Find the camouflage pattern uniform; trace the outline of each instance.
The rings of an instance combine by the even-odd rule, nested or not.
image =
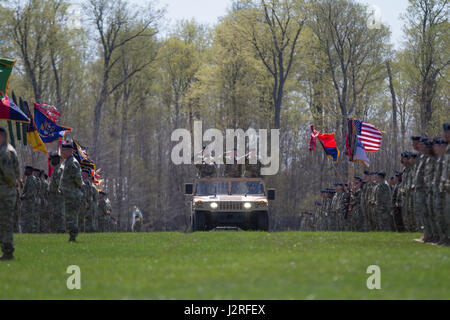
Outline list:
[[[89,178],[83,178],[82,181],[82,185],[81,190],[82,192],[81,205],[78,217],[78,224],[79,232],[85,232],[85,218],[87,217],[90,203],[92,202],[92,197]]]
[[[333,204],[333,211],[335,212],[336,220],[336,225],[337,231],[344,231],[348,229],[347,224],[347,213],[349,201],[349,195],[344,191],[342,192],[338,192],[336,195],[336,199]]]
[[[361,207],[362,189],[358,189],[353,191],[350,196],[350,213],[349,217],[350,221],[350,231],[354,231],[361,232],[366,231],[365,224],[365,217],[362,211]]]
[[[20,174],[18,158],[15,149],[10,144],[6,143],[0,146],[0,241],[2,252],[7,255],[12,255],[14,251],[13,238],[13,227],[14,223],[13,219],[14,213],[14,209],[17,200],[16,181],[19,177]]]
[[[89,186],[90,190],[90,200],[88,204],[87,214],[86,215],[85,220],[86,232],[96,232],[97,230],[97,218],[98,196],[98,192],[93,183],[88,179]]]
[[[402,209],[401,198],[400,185],[396,184],[392,192],[392,207],[391,209],[393,220],[395,223],[395,230],[399,231],[400,232],[404,231],[404,227],[401,215],[401,207]]]
[[[377,226],[377,231],[392,231],[392,223],[393,225],[392,217],[390,213],[392,200],[391,195],[391,191],[389,186],[386,180],[381,180],[376,186],[374,190],[374,212],[376,216]]]
[[[82,183],[81,170],[79,162],[71,155],[65,162],[60,185],[60,190],[64,198],[65,207],[66,228],[69,232],[72,239],[78,235],[78,215],[81,205],[81,201],[82,193],[81,189]]]
[[[49,185],[47,181],[44,179],[40,178],[41,183],[40,198],[41,202],[40,213],[40,232],[43,233],[48,233],[49,231],[49,222],[48,201],[48,189]]]
[[[60,180],[63,172],[63,168],[62,164],[58,164],[53,170],[49,185],[49,198],[50,224],[51,228],[50,228],[52,232],[63,233],[65,232],[65,228],[64,199],[59,189]]]
[[[439,232],[437,224],[437,215],[433,207],[433,182],[436,164],[436,157],[432,156],[428,156],[428,157],[425,163],[424,175],[426,202],[427,217],[428,217],[430,228],[430,236],[434,241],[438,240],[439,236]]]
[[[415,232],[417,229],[415,215],[413,208],[414,200],[414,194],[411,188],[413,183],[414,173],[414,167],[410,165],[405,167],[403,174],[403,179],[400,185],[401,203],[401,208],[402,218],[405,227],[408,232]]]
[[[441,178],[443,175],[443,171],[445,160],[445,155],[442,155],[437,159],[436,164],[435,171],[432,184],[433,202],[433,206],[436,216],[436,220],[440,241],[448,239],[448,227],[445,221],[444,207],[445,195],[444,191],[443,184],[441,184]]]
[[[446,153],[442,157],[442,173],[440,178],[439,187],[439,191],[443,198],[442,203],[442,209],[440,219],[442,225],[441,229],[446,239],[450,239],[450,145],[447,146]]]
[[[416,216],[416,220],[418,223],[419,231],[423,225],[424,239],[427,240],[431,239],[431,227],[429,224],[429,220],[427,216],[426,197],[425,184],[424,175],[425,163],[428,157],[427,155],[422,154],[418,160],[415,172],[414,177],[412,188],[414,191],[414,209]]]
[[[18,187],[16,190],[16,194],[17,198],[16,203],[14,209],[14,228],[13,226],[14,233],[19,233],[20,231],[20,205],[21,207],[20,194]]]
[[[37,223],[39,219],[39,214],[38,209],[36,206],[36,198],[38,195],[38,187],[36,179],[31,173],[30,175],[26,177],[24,188],[23,187],[21,198],[21,213],[20,215],[21,229],[23,233],[38,233],[38,227]]]
[[[377,229],[378,222],[374,207],[375,205],[375,193],[376,183],[372,181],[371,181],[367,183],[367,206],[366,221],[366,225],[367,231],[376,231]]]
[[[248,156],[246,157],[245,170],[244,177],[251,178],[257,178],[261,177],[261,171],[262,165],[258,158],[256,164],[251,164]]]
[[[40,220],[41,215],[42,193],[43,186],[42,181],[39,177],[35,177],[37,191],[35,199],[35,207],[36,215],[35,213],[34,218],[36,220],[34,223],[37,227],[36,226],[37,230],[36,232],[40,233]]]
[[[301,231],[308,232],[314,231],[314,220],[312,214],[308,214],[304,213],[302,216],[301,225]]]
[[[99,226],[100,232],[111,232],[112,230],[112,224],[110,212],[112,211],[112,207],[109,199],[107,199],[105,195],[103,198],[99,200],[98,206],[99,210]]]

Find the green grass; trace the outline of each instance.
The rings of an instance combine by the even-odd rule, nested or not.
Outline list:
[[[285,233],[210,232],[190,234],[173,233],[109,234],[83,234],[79,236],[79,243],[71,244],[67,242],[68,235],[15,235],[16,257],[14,261],[0,263],[0,299],[450,299],[450,248],[426,245],[412,242],[418,234],[372,233],[307,233],[291,232]],[[66,286],[67,277],[66,270],[69,265],[78,265],[81,269],[81,290],[68,290]],[[378,265],[381,269],[381,290],[368,290],[366,285],[368,265]]]

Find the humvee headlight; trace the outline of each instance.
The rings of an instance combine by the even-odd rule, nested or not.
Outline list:
[[[212,202],[210,205],[212,209],[217,209],[218,208],[218,204],[216,202]]]
[[[246,209],[250,209],[252,207],[251,203],[247,202],[245,203],[244,204],[244,208]]]

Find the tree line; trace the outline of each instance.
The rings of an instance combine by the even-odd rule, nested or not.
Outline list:
[[[185,230],[189,205],[184,198],[182,185],[195,177],[196,169],[191,165],[176,166],[169,159],[174,142],[170,141],[171,132],[179,128],[192,129],[194,121],[202,120],[203,128],[280,129],[280,173],[266,178],[267,184],[277,189],[278,199],[272,206],[274,229],[290,229],[302,210],[311,209],[321,189],[340,179],[323,153],[308,153],[310,123],[322,132],[335,132],[341,155],[337,170],[345,180],[352,165],[357,175],[365,168],[349,163],[343,153],[348,115],[371,123],[385,131],[382,150],[370,155],[372,168],[392,173],[401,169],[399,158],[401,151],[409,149],[409,135],[416,134],[434,136],[439,134],[443,122],[448,121],[449,105],[448,66],[450,62],[448,8],[448,0],[410,0],[408,8],[400,17],[405,21],[403,43],[391,44],[389,27],[382,24],[376,26],[370,25],[371,13],[367,6],[351,0],[230,0],[229,11],[213,26],[202,25],[194,20],[178,21],[174,27],[166,26],[165,10],[151,0],[143,7],[126,0],[84,0],[75,11],[69,0],[14,0],[0,3],[0,56],[18,58],[9,87],[29,101],[56,105],[63,115],[61,123],[74,128],[71,135],[84,145],[103,173],[120,229],[129,231],[132,205],[140,207],[151,230]],[[23,163],[32,161],[46,169],[46,158],[20,146],[19,151]]]

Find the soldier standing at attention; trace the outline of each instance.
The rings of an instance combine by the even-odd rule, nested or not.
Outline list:
[[[417,163],[412,187],[411,187],[414,192],[414,210],[416,214],[416,219],[418,222],[419,230],[423,230],[423,239],[416,239],[416,241],[423,242],[430,242],[432,239],[431,225],[429,223],[428,213],[426,203],[427,198],[426,194],[425,171],[425,165],[429,155],[428,156],[429,151],[425,144],[428,140],[428,139],[421,137],[417,145],[418,150],[421,154],[419,158]],[[414,147],[414,140],[413,145]]]
[[[392,214],[394,221],[396,231],[400,232],[404,232],[406,230],[405,229],[401,213],[402,207],[402,201],[401,197],[402,197],[400,190],[400,186],[402,182],[402,173],[397,173],[394,177],[394,184],[392,192]]]
[[[350,231],[354,231],[361,232],[365,231],[365,217],[361,209],[361,199],[363,184],[363,180],[358,177],[354,177],[354,186],[350,196],[349,217],[350,227]]]
[[[37,191],[35,199],[35,208],[36,214],[33,216],[36,221],[33,223],[35,224],[37,229],[36,233],[40,233],[40,222],[41,210],[42,196],[42,192],[43,186],[40,177],[41,170],[34,167],[33,171],[33,175],[35,178]]]
[[[91,192],[90,184],[88,178],[90,174],[90,170],[86,169],[82,169],[82,185],[81,190],[83,194],[81,200],[81,206],[78,217],[78,226],[79,232],[85,232],[85,221],[91,200],[92,197]]]
[[[111,221],[112,207],[110,201],[107,197],[107,196],[106,192],[101,191],[100,193],[99,191],[99,201],[98,205],[99,211],[99,226],[100,232],[111,232],[112,223]]]
[[[24,187],[22,191],[21,198],[21,211],[20,218],[21,228],[23,233],[37,233],[38,231],[36,223],[38,219],[34,216],[38,216],[38,212],[35,205],[38,189],[36,179],[33,174],[33,167],[26,165],[24,174],[25,176],[25,182]]]
[[[429,221],[431,237],[430,242],[435,243],[439,242],[439,233],[437,223],[436,213],[434,212],[433,203],[433,187],[432,185],[435,171],[436,163],[437,158],[433,147],[435,141],[430,139],[425,142],[425,147],[428,157],[425,162],[424,175],[425,189],[426,201],[425,205],[426,205],[427,216]]]
[[[251,151],[246,158],[245,167],[245,171],[244,176],[248,178],[257,178],[261,177],[261,171],[262,165],[255,152]],[[253,162],[257,162],[255,163],[253,165]]]
[[[236,163],[238,162],[237,154],[237,150],[235,147],[234,149],[230,156],[228,156],[224,155],[224,159],[223,159],[225,167],[224,171],[224,175],[225,177],[234,178],[238,178],[242,177],[243,166],[244,165]]]
[[[51,232],[61,233],[65,232],[64,200],[64,199],[59,189],[60,182],[63,170],[63,167],[61,162],[61,158],[56,152],[55,154],[51,154],[49,158],[53,171],[49,184],[49,202],[50,222],[51,220],[50,226]]]
[[[444,155],[448,145],[448,143],[445,139],[437,138],[433,146],[437,158],[435,171],[432,184],[433,202],[433,207],[439,234],[439,245],[449,245],[448,230],[445,220],[444,205],[445,195],[443,191],[440,184],[443,173]]]
[[[377,230],[382,231],[388,232],[393,230],[392,226],[393,222],[391,214],[391,203],[392,205],[391,191],[389,186],[385,179],[386,175],[384,172],[378,172],[376,179],[377,184],[374,190],[374,206],[375,204],[374,212],[378,223]]]
[[[13,255],[14,249],[13,240],[14,210],[17,199],[17,193],[16,189],[18,180],[20,175],[19,164],[17,154],[15,150],[7,141],[7,135],[6,130],[2,127],[0,127],[0,243],[3,254],[0,258],[0,260],[11,260],[15,257]]]
[[[301,231],[306,232],[314,231],[314,226],[313,217],[312,213],[308,212],[304,211],[306,212],[302,212],[301,229]]]
[[[90,169],[84,169],[86,170],[86,174],[85,172],[86,177],[83,182],[86,189],[84,192],[87,196],[87,207],[85,213],[85,217],[84,221],[85,225],[85,232],[91,233],[94,232],[95,228],[94,222],[95,220],[95,214],[94,216],[92,215],[93,211],[92,212],[92,207],[94,203],[94,193],[93,188],[95,188],[92,183],[91,179],[92,175],[92,173]]]
[[[75,242],[78,234],[78,215],[81,205],[81,201],[82,193],[81,188],[82,184],[81,171],[80,165],[73,155],[73,149],[72,144],[62,144],[62,158],[65,160],[64,167],[59,188],[64,198],[65,208],[66,228],[70,235],[69,242]]]
[[[98,202],[99,194],[97,189],[94,184],[94,178],[91,174],[89,177],[90,186],[91,190],[92,200],[90,204],[88,212],[88,216],[86,220],[86,232],[97,232],[98,228],[97,221],[98,223],[98,213],[97,215],[98,207]]]
[[[443,229],[446,234],[446,239],[441,243],[445,245],[450,245],[450,123],[445,123],[443,127],[444,133],[444,138],[448,144],[444,155],[442,161],[442,172],[439,184],[439,190],[443,195],[443,210],[442,212],[443,216],[441,220],[443,224]]]
[[[40,195],[41,200],[40,215],[40,232],[43,233],[48,233],[49,231],[49,224],[48,203],[48,180],[47,182],[48,177],[45,173],[43,169],[42,171],[41,169],[39,178],[41,182],[41,187],[42,187]]]

